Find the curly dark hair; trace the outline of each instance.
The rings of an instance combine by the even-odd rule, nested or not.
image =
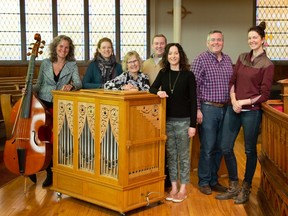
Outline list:
[[[58,35],[60,36],[56,36],[50,44],[49,48],[50,50],[50,58],[49,58],[51,62],[57,62],[57,54],[56,49],[59,44],[61,40],[65,40],[68,41],[69,45],[69,52],[66,58],[67,61],[76,61],[75,56],[74,51],[75,53],[75,47],[71,38],[65,35]]]
[[[169,51],[172,46],[176,46],[178,49],[180,57],[179,68],[181,70],[190,70],[190,65],[189,65],[187,56],[182,47],[179,43],[168,43],[165,48],[165,51],[163,55],[162,59],[160,63],[163,69],[164,68],[170,68],[170,64],[168,60],[168,55]]]

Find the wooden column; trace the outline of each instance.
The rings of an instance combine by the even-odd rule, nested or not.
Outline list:
[[[174,0],[173,5],[173,11],[174,9],[173,18],[173,41],[176,43],[181,43],[181,0]]]

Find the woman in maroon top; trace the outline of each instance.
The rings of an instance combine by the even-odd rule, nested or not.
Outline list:
[[[223,132],[226,136],[223,136],[221,147],[225,160],[229,176],[229,189],[225,193],[216,195],[216,199],[225,200],[234,198],[234,204],[240,204],[245,203],[249,198],[252,180],[254,175],[257,163],[257,149],[256,145],[262,117],[261,104],[269,99],[271,86],[273,81],[274,71],[274,66],[267,56],[263,46],[265,42],[265,22],[261,22],[258,26],[251,27],[248,31],[248,44],[252,50],[248,53],[245,53],[240,55],[234,68],[234,72],[230,82],[230,92],[231,104],[228,108],[224,119]],[[233,148],[234,148],[234,143],[242,126],[243,127],[246,159],[246,168],[242,187],[238,187],[238,182],[237,163]]]

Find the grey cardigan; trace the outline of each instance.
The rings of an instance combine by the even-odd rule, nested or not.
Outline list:
[[[37,95],[39,99],[44,100],[48,102],[53,102],[53,97],[51,91],[54,90],[61,90],[64,85],[68,84],[72,84],[73,86],[73,90],[77,90],[81,88],[82,88],[82,83],[79,74],[78,67],[75,61],[67,62],[61,71],[59,79],[57,83],[54,80],[54,74],[53,70],[52,63],[49,59],[44,59],[41,64],[37,81],[35,85],[33,85],[33,90]]]

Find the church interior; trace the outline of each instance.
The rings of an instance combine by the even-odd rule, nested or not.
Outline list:
[[[155,96],[138,93],[124,93],[82,90],[68,93],[55,92],[54,99],[57,109],[53,114],[53,133],[58,135],[54,137],[53,158],[53,186],[42,189],[41,183],[46,178],[44,169],[37,173],[37,182],[33,183],[28,177],[10,172],[3,161],[5,145],[13,130],[13,122],[9,122],[14,105],[23,97],[22,89],[27,83],[26,77],[29,70],[29,61],[0,61],[0,210],[0,215],[6,216],[29,215],[92,215],[110,216],[117,215],[146,216],[150,215],[169,216],[240,215],[257,216],[288,215],[288,159],[287,155],[288,143],[288,67],[287,60],[273,61],[275,68],[270,98],[262,104],[263,117],[257,143],[257,165],[248,202],[240,205],[235,205],[233,200],[215,200],[217,193],[213,191],[211,195],[204,195],[199,191],[197,174],[200,144],[198,133],[191,139],[190,146],[191,165],[190,180],[188,186],[187,199],[180,203],[175,203],[165,200],[170,188],[164,187],[165,177],[164,173],[165,143],[165,113],[164,102]],[[234,65],[239,54],[250,49],[247,45],[247,29],[256,21],[256,1],[245,0],[241,1],[230,1],[224,0],[216,1],[195,2],[188,0],[147,0],[149,7],[148,15],[149,25],[148,40],[152,39],[153,35],[162,33],[167,36],[168,41],[179,42],[185,49],[190,62],[200,53],[207,48],[205,43],[207,32],[211,29],[222,29],[225,36],[224,53],[230,54]],[[241,130],[236,140],[234,149],[237,160],[239,180],[244,178],[246,160],[243,131]],[[220,183],[228,187],[228,172],[223,158],[218,174]],[[91,147],[93,162],[81,157],[82,139]],[[77,63],[81,79],[83,77],[90,61],[86,59]],[[118,161],[116,165],[102,160],[100,156],[104,148],[108,156]],[[107,132],[111,134],[103,149],[96,145],[106,138]],[[36,81],[41,62],[36,62],[34,76],[32,82]],[[150,43],[147,43],[147,53],[151,52]],[[288,1],[281,2],[287,9]],[[88,136],[83,135],[85,130],[90,131]],[[60,139],[65,140],[63,147]],[[287,22],[288,18],[282,18]]]

